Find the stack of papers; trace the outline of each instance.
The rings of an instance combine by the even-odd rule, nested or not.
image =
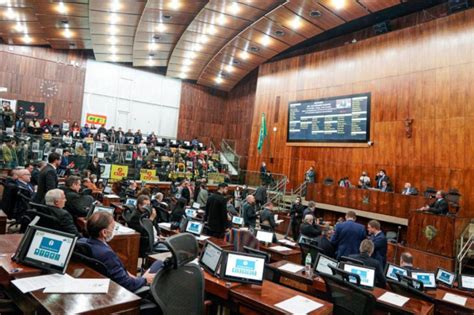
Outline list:
[[[298,295],[294,297],[274,305],[277,307],[291,314],[307,314],[312,312],[317,309],[321,308],[324,305],[319,303]]]
[[[116,233],[119,234],[131,234],[135,232],[136,231],[132,229],[121,224],[116,222]]]
[[[460,305],[465,306],[465,305],[467,301],[467,297],[465,297],[449,293],[448,294],[447,292],[443,298],[444,301],[447,301],[456,304]]]
[[[280,266],[278,269],[285,271],[291,272],[292,273],[296,273],[304,269],[304,266],[294,264],[290,263],[287,263],[287,264]]]
[[[291,251],[291,248],[286,247],[282,246],[275,246],[268,248],[279,252],[286,251]]]
[[[11,281],[22,293],[26,293],[42,289],[44,289],[44,293],[107,293],[109,288],[110,279],[76,279],[67,274],[54,274],[48,275],[24,278]]]
[[[378,300],[401,307],[407,302],[408,302],[409,298],[390,292],[386,292],[378,298]]]
[[[110,198],[110,199],[114,198],[118,199],[121,198],[117,195],[113,194],[108,194],[110,195],[105,195],[102,197],[106,198]]]
[[[170,230],[171,228],[171,223],[161,222],[163,223],[160,223],[158,224],[160,228],[162,228]]]
[[[206,240],[210,238],[209,236],[199,235],[201,236],[197,236],[196,238],[198,241],[202,241]]]
[[[282,239],[277,242],[290,246],[294,247],[295,245],[296,247],[296,243],[285,239]]]

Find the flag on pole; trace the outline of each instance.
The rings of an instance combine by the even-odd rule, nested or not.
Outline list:
[[[264,141],[266,136],[267,136],[267,129],[266,122],[265,113],[262,113],[261,124],[259,135],[258,143],[257,146],[258,152],[261,153],[263,146]]]

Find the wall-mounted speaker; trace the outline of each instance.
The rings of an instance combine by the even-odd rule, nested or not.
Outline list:
[[[378,35],[390,32],[390,21],[385,21],[374,25],[373,28],[374,31],[376,35]]]

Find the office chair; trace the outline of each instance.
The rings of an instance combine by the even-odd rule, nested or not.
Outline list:
[[[436,194],[437,190],[435,188],[431,187],[427,187],[423,193],[425,199],[426,198],[434,198],[434,197]]]
[[[37,225],[55,230],[60,226],[60,223],[56,216],[53,215],[49,212],[45,212],[41,210],[35,209],[31,209],[26,211],[24,218],[22,221],[22,231],[24,226],[26,231],[26,226],[30,223],[32,219],[36,217],[36,216],[40,218],[37,224]]]
[[[324,279],[326,285],[327,299],[334,305],[333,314],[348,315],[363,315],[372,314],[376,305],[375,297],[371,293],[367,292],[353,284],[349,282],[349,278],[353,276],[357,276],[359,284],[361,278],[356,275],[348,273],[339,269],[337,271],[337,275],[331,275],[323,274],[319,275]],[[334,274],[336,268],[331,268]]]
[[[158,249],[156,248],[154,238],[154,225],[152,221],[147,217],[143,216],[139,220],[141,228],[146,231],[147,236],[144,239],[142,235],[140,245],[140,258],[142,258],[142,262],[141,267],[142,271],[143,271],[147,261],[148,256],[154,254],[163,252],[167,252],[168,250],[165,245],[159,244]],[[157,234],[159,235],[161,231],[157,230]]]
[[[455,214],[457,214],[460,208],[459,201],[461,197],[461,195],[457,189],[455,189],[451,188],[448,192],[446,196],[446,200],[447,200],[449,205],[455,210]]]
[[[347,262],[362,266],[366,265],[364,263],[364,262],[357,259],[345,256],[341,256],[339,260],[341,262]]]
[[[128,224],[130,221],[133,214],[134,208],[133,206],[127,205],[123,205],[124,211],[123,209],[122,216],[123,220]]]
[[[323,249],[313,244],[309,243],[299,243],[299,245],[301,252],[301,264],[305,266],[305,262],[307,254],[311,255],[312,266],[314,266],[314,264],[318,255],[318,253],[324,253]]]
[[[164,267],[158,271],[151,285],[150,289],[154,299],[160,307],[163,314],[175,315],[188,314],[203,314],[205,309],[204,296],[204,277],[203,272],[198,264],[191,263],[198,255],[198,245],[195,237],[190,234],[184,233],[175,235],[167,239],[164,243],[172,253],[172,257],[167,258],[164,263]]]
[[[225,236],[226,241],[233,244],[233,251],[243,252],[245,246],[255,249],[259,249],[259,242],[253,233],[247,230],[244,230],[232,228]]]

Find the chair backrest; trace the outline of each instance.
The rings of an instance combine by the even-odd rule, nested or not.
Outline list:
[[[171,251],[172,257],[173,266],[175,269],[188,263],[194,260],[199,254],[199,250],[196,238],[192,235],[188,233],[180,233],[182,234],[177,234],[166,239],[164,243],[167,248]]]
[[[72,258],[76,261],[83,263],[106,277],[110,277],[107,267],[100,261],[92,257],[92,252],[90,247],[87,243],[81,242],[76,242]]]
[[[40,211],[37,209],[30,209],[32,210],[27,210],[26,213],[28,217],[33,218],[37,216],[40,218],[37,224],[39,226],[45,227],[53,229],[57,229],[60,225],[60,223],[56,216],[53,215],[49,213],[45,213],[44,211]]]
[[[307,254],[311,254],[312,264],[313,266],[315,262],[318,255],[318,253],[322,253],[325,251],[319,247],[313,244],[309,243],[299,243],[300,248],[301,252],[301,264],[305,266],[305,262]]]
[[[16,202],[17,195],[18,189],[16,185],[14,183],[10,182],[6,182],[5,184],[4,182],[4,187],[3,194],[1,202],[1,208],[5,213],[10,220],[14,217],[14,210]]]
[[[339,268],[331,266],[327,266],[332,270],[333,275],[338,277],[345,281],[351,283],[351,285],[354,281],[355,279],[355,284],[358,288],[360,285],[360,280],[361,282],[360,275],[348,272]]]
[[[259,243],[255,236],[251,231],[233,228],[229,233],[227,233],[225,237],[226,241],[233,244],[233,251],[243,252],[245,246],[255,249],[259,249]]]
[[[435,299],[421,291],[418,290],[410,286],[405,283],[403,283],[389,279],[387,279],[387,281],[392,291],[397,294],[412,298],[420,299],[428,302],[433,303],[435,302]]]
[[[424,286],[423,282],[417,279],[412,278],[401,274],[396,274],[398,281],[399,282],[410,287],[415,289],[419,291],[423,291],[424,290]]]
[[[143,250],[145,251],[143,252],[149,253],[153,252],[154,244],[154,237],[153,222],[148,218],[144,216],[143,215],[140,219],[140,226],[146,231],[147,237],[147,248]]]
[[[357,265],[364,266],[364,262],[360,260],[353,258],[345,256],[341,256],[339,260],[342,262],[349,262]]]
[[[181,219],[181,220],[179,224],[179,231],[182,233],[186,231],[186,228],[189,221],[187,217],[185,216],[184,215]]]
[[[124,209],[122,213],[122,217],[126,223],[129,223],[133,214],[133,206],[127,205],[123,205]]]
[[[334,307],[333,312],[334,314],[349,315],[361,315],[372,314],[375,308],[376,302],[375,297],[371,294],[337,276],[324,274],[319,275],[324,279],[326,286],[327,297]]]

